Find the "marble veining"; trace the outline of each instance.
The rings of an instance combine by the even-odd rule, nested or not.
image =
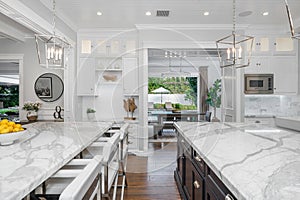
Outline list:
[[[11,200],[21,199],[45,180],[95,140],[111,127],[112,123],[108,122],[74,122],[70,123],[54,122],[39,122],[25,126],[27,130],[26,134],[15,143],[9,146],[0,146],[0,199]]]
[[[300,199],[300,132],[257,124],[229,123],[182,122],[177,122],[176,127],[183,136],[203,158],[208,165],[239,200],[247,199],[252,200],[279,200],[283,199],[288,200]]]

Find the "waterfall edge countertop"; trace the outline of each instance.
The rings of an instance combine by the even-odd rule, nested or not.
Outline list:
[[[23,137],[18,141],[12,145],[6,146],[0,146],[0,200],[16,200],[21,199],[28,194],[68,162],[100,136],[112,126],[112,123],[108,122],[39,122],[27,125],[26,126],[27,130]]]
[[[179,132],[203,158],[207,164],[235,196],[240,200],[282,200],[291,200],[300,199],[300,132],[257,124],[231,123],[186,122],[176,122],[175,126]]]

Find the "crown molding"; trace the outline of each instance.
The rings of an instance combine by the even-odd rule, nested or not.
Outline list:
[[[52,34],[53,30],[53,25],[48,22],[22,3],[20,1],[16,0],[0,0],[0,12],[2,13],[8,17],[21,24],[38,34]],[[56,30],[57,34],[61,36],[66,38],[71,45],[74,46],[75,42],[76,41],[74,41],[59,30]]]
[[[232,24],[137,24],[135,25],[138,30],[158,30],[156,29],[167,30],[173,29],[180,30],[232,30],[233,26]],[[239,30],[243,30],[249,27],[249,25],[247,24],[239,24],[241,25],[236,25],[236,29]]]

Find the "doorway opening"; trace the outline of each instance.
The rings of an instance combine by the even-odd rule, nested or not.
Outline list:
[[[20,122],[19,108],[20,102],[19,103],[20,95],[20,84],[19,61],[17,60],[0,60],[0,119],[7,119],[11,121],[18,122]]]

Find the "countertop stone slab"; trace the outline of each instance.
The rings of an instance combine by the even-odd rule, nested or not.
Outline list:
[[[6,146],[0,146],[0,200],[17,200],[21,199],[49,177],[70,160],[79,153],[111,127],[112,123],[110,122],[76,122],[72,123],[62,122],[39,122],[26,125],[27,131],[21,139],[12,145]]]
[[[176,127],[183,136],[203,158],[208,165],[239,200],[291,200],[300,199],[300,132],[257,124],[231,123],[186,122],[177,122]]]

